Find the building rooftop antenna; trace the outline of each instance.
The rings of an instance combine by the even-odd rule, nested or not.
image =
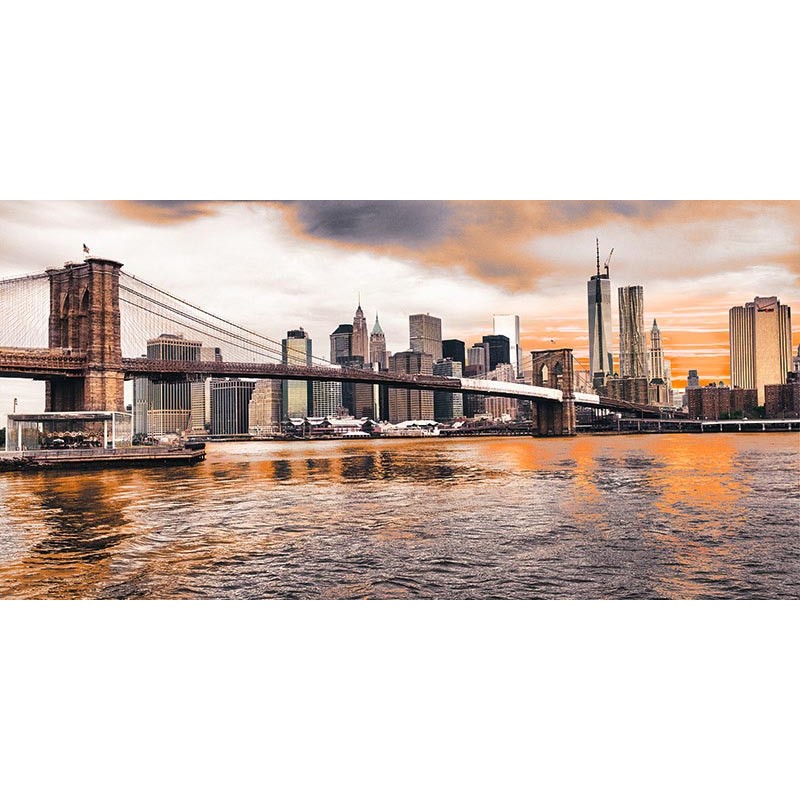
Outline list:
[[[596,238],[597,256],[597,275],[599,278],[600,274],[600,267],[599,246],[599,238]]]

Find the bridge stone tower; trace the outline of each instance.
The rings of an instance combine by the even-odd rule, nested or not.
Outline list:
[[[49,349],[85,356],[87,364],[84,377],[51,379],[47,382],[46,407],[48,411],[106,410],[123,411],[124,407],[119,298],[119,274],[122,264],[111,260],[88,257],[83,263],[68,263],[64,268],[47,270],[50,282]]]
[[[576,420],[574,390],[574,369],[573,350],[569,348],[532,351],[532,366],[533,370],[532,385],[558,389],[563,392],[563,399],[561,403],[545,400],[536,400],[533,405],[533,429],[543,436],[568,436],[576,434]]]

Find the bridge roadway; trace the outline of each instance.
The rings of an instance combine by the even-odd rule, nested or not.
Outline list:
[[[144,358],[123,358],[120,366],[127,380],[141,375],[156,380],[201,380],[206,377],[313,380],[377,384],[398,388],[460,392],[466,391],[482,395],[562,402],[563,392],[557,389],[507,382],[428,375],[412,375],[347,368],[244,362],[206,361],[167,361]],[[82,377],[90,366],[84,355],[56,349],[1,348],[0,353],[0,377],[27,378],[41,380],[56,377]],[[659,417],[659,409],[604,397],[589,393],[574,392],[575,404],[621,411],[633,411]]]

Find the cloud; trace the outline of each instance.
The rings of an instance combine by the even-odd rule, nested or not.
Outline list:
[[[463,201],[441,202],[389,201],[307,201],[280,205],[290,227],[298,236],[343,247],[413,261],[425,268],[452,273],[461,270],[473,278],[512,293],[538,288],[552,280],[588,277],[595,263],[594,236],[600,236],[604,260],[610,246],[615,246],[615,266],[630,264],[643,279],[666,269],[675,275],[715,274],[722,266],[732,270],[759,264],[784,265],[800,272],[800,204],[788,202],[613,201]]]
[[[189,221],[216,213],[215,207],[219,203],[212,201],[162,200],[142,200],[140,201],[111,201],[111,205],[117,213],[129,219],[149,224],[175,224]]]
[[[296,222],[306,234],[319,238],[342,242],[371,245],[397,245],[412,249],[440,241],[453,230],[456,222],[453,206],[445,202],[427,201],[412,202],[406,201],[298,201],[287,205],[294,211]]]

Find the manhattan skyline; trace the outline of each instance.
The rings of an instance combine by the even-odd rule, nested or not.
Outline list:
[[[84,241],[94,254],[121,260],[129,272],[278,340],[289,330],[303,326],[314,344],[314,355],[327,357],[329,334],[351,317],[360,300],[370,326],[378,312],[390,353],[408,349],[408,316],[427,313],[442,319],[442,337],[473,342],[492,332],[492,315],[519,315],[521,353],[556,345],[574,348],[577,359],[589,364],[585,287],[595,268],[595,237],[599,237],[602,262],[614,247],[610,268],[612,291],[612,353],[619,359],[618,288],[630,285],[643,285],[645,328],[657,317],[665,356],[671,360],[675,388],[683,388],[688,369],[697,369],[702,382],[729,380],[728,309],[760,295],[777,295],[783,305],[800,307],[800,202],[515,201],[25,201],[0,203],[0,279],[81,259]],[[793,349],[800,341],[799,330],[793,334]]]

